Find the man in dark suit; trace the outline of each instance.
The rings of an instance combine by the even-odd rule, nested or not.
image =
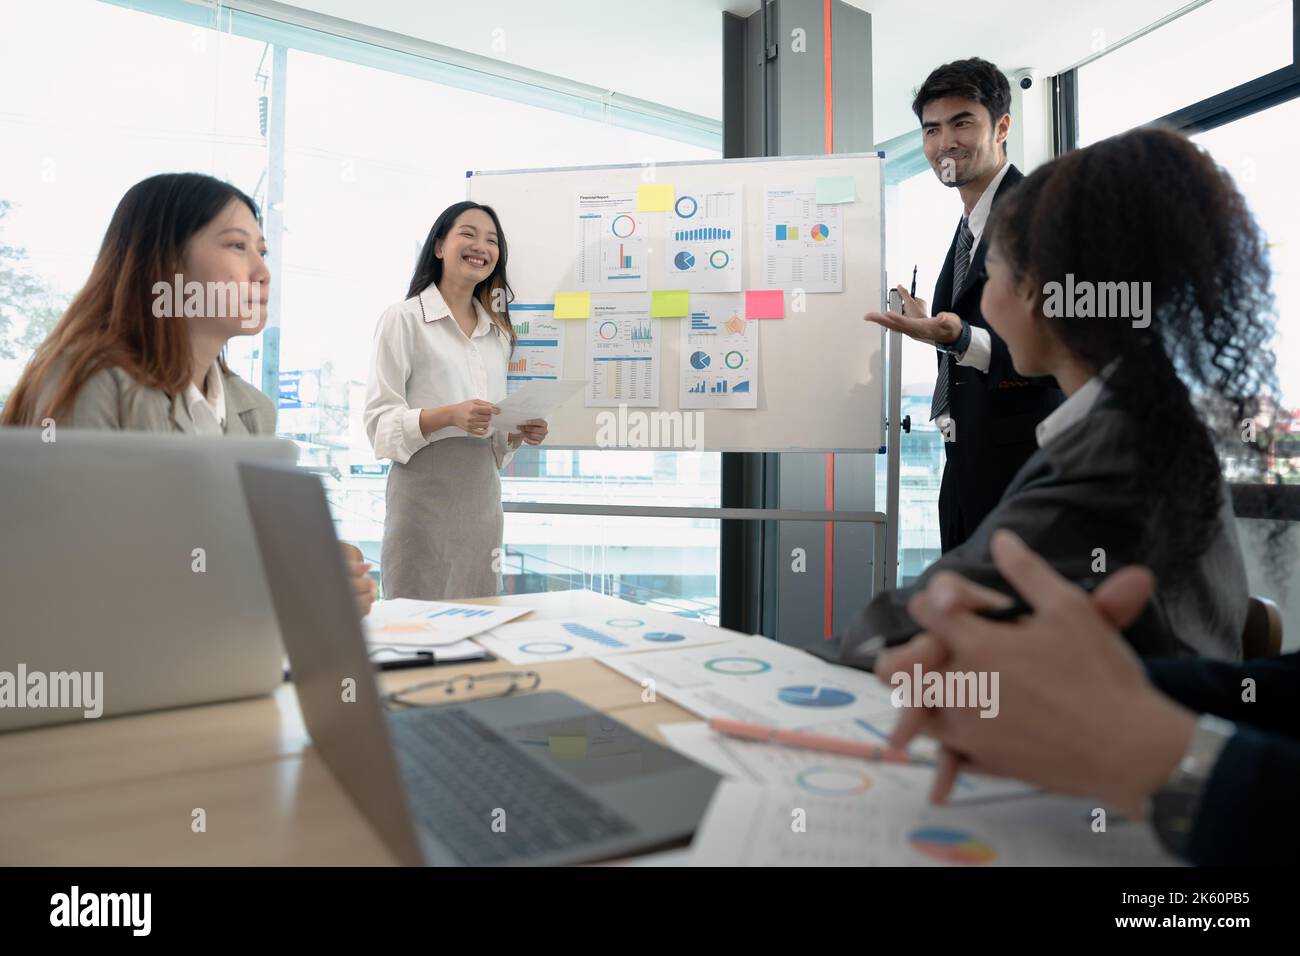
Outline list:
[[[903,314],[871,312],[865,318],[938,349],[938,372],[930,414],[943,436],[946,460],[939,496],[941,547],[945,554],[966,540],[999,500],[1014,475],[1036,449],[1035,428],[1065,397],[1051,378],[1028,379],[1016,373],[1005,344],[987,325],[979,308],[984,286],[984,227],[993,206],[1024,177],[1006,158],[1006,140],[1010,125],[1010,89],[1007,79],[992,63],[974,58],[946,64],[933,71],[916,94],[912,107],[921,123],[925,155],[942,183],[958,190],[964,208],[935,289],[932,316],[928,304],[898,285],[904,304]]]

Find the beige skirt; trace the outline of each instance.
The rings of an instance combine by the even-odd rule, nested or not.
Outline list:
[[[490,441],[467,436],[439,439],[419,450],[406,464],[392,463],[385,492],[387,509],[381,555],[381,575],[385,599],[401,597],[428,600],[451,600],[492,596],[499,594],[503,521],[500,477]]]

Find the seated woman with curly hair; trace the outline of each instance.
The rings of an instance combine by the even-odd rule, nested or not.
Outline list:
[[[916,629],[905,605],[941,569],[1005,594],[1013,593],[990,559],[990,540],[997,529],[1011,529],[1069,580],[1096,583],[1127,564],[1141,563],[1153,570],[1157,584],[1151,603],[1124,634],[1139,653],[1239,659],[1249,592],[1223,469],[1226,463],[1246,481],[1267,471],[1265,433],[1253,434],[1246,421],[1271,408],[1278,390],[1271,346],[1274,328],[1265,241],[1228,173],[1182,134],[1146,127],[1062,156],[1032,173],[993,211],[982,312],[1008,347],[1017,372],[1025,376],[1053,375],[1069,398],[1037,427],[1039,450],[1021,467],[999,503],[967,542],[940,558],[910,587],[878,594],[846,637],[843,659],[852,662],[861,638]]]

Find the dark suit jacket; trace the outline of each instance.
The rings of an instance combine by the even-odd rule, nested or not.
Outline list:
[[[1189,709],[1235,721],[1238,729],[1222,751],[1203,794],[1188,845],[1188,861],[1201,865],[1234,864],[1268,864],[1293,866],[1300,857],[1300,818],[1296,814],[1295,796],[1300,784],[1300,653],[1235,664],[1201,659],[1159,659],[1146,661],[1148,675],[1157,688]],[[1255,680],[1255,701],[1242,701],[1244,678]]]
[[[1065,399],[1052,377],[1027,379],[1015,372],[1007,346],[990,328],[980,310],[987,231],[975,248],[964,288],[954,297],[954,261],[957,239],[956,229],[931,302],[931,314],[954,312],[972,326],[989,330],[992,350],[988,373],[959,364],[946,353],[938,352],[938,362],[950,361],[949,413],[954,421],[954,441],[945,441],[946,465],[940,504],[943,551],[949,551],[974,530],[997,503],[1015,474],[1036,449],[1034,427]],[[1012,165],[1001,182],[993,200],[994,208],[1024,176]],[[964,532],[958,536],[948,529],[959,525]],[[960,512],[960,521],[954,526],[955,513]]]
[[[1173,569],[1160,563],[1147,546],[1146,529],[1159,528],[1171,520],[1159,506],[1152,510],[1137,481],[1138,457],[1144,452],[1141,434],[1131,418],[1105,389],[1085,416],[1067,427],[1033,455],[1010,484],[1003,499],[970,538],[932,563],[911,586],[878,592],[843,636],[842,648],[851,663],[853,650],[864,638],[917,628],[907,612],[907,600],[941,570],[953,571],[974,582],[1011,594],[1012,590],[993,564],[989,547],[994,530],[1010,528],[1067,579],[1099,582],[1118,568],[1135,563],[1148,565],[1156,576],[1156,591],[1145,613],[1124,634],[1139,654],[1150,656],[1199,656],[1238,661],[1247,609],[1248,585],[1228,492],[1224,488],[1219,527],[1206,550],[1188,570],[1181,583],[1174,584]],[[1106,562],[1100,566],[1096,549],[1100,549]]]

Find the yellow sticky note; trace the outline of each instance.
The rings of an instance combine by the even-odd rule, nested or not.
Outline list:
[[[689,292],[685,290],[652,291],[652,317],[666,318],[679,317],[686,317],[689,313]]]
[[[675,186],[671,184],[652,183],[654,184],[642,184],[638,187],[637,202],[637,212],[665,212],[672,209],[675,201]]]
[[[549,739],[549,752],[556,757],[577,759],[585,757],[587,753],[587,738],[583,736],[551,735]]]
[[[554,305],[554,318],[558,320],[567,319],[587,319],[591,312],[591,294],[587,292],[560,292],[556,294]]]

